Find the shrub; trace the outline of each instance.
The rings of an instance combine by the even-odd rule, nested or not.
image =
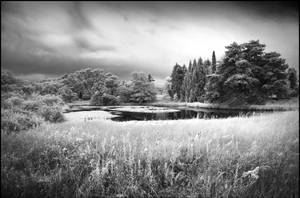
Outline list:
[[[7,99],[7,103],[13,106],[18,106],[22,105],[22,104],[24,101],[24,99],[18,96],[14,96],[12,97],[11,97]]]
[[[31,128],[35,127],[41,124],[41,118],[35,114],[29,111],[21,111],[23,110],[18,111],[10,109],[1,109],[1,128],[5,133],[18,132],[23,130],[27,130]]]
[[[48,106],[59,105],[64,105],[64,102],[63,101],[59,96],[47,94],[48,95],[42,95],[44,96],[39,95],[37,98],[38,101],[40,101]]]
[[[119,97],[120,95],[120,101],[127,103],[125,102],[130,102],[130,97],[133,91],[131,86],[130,84],[128,85],[122,85],[117,89],[117,93]]]
[[[60,95],[64,101],[65,102],[71,102],[77,99],[78,99],[77,94],[74,92],[69,88],[65,86],[63,87],[61,87],[58,91]]]
[[[31,100],[27,100],[23,102],[23,106],[24,110],[35,112],[39,112],[39,111],[43,106],[42,102],[41,101]]]
[[[57,123],[55,122],[61,122],[65,120],[64,117],[63,113],[62,112],[62,108],[59,106],[56,105],[52,106],[44,106],[41,110],[41,115],[44,119],[46,121]]]
[[[112,95],[106,94],[104,94],[103,97],[103,105],[118,105],[119,103],[119,101],[117,97]]]
[[[92,105],[105,105],[103,106],[112,105],[118,105],[119,103],[119,99],[115,96],[107,94],[101,94],[100,92],[96,92],[92,97],[90,103]]]

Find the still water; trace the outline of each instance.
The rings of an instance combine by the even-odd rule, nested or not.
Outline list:
[[[112,114],[117,116],[110,119],[116,121],[124,121],[139,120],[143,121],[148,120],[167,120],[188,119],[192,119],[196,118],[201,119],[212,119],[223,118],[241,116],[250,116],[256,114],[261,113],[264,111],[234,110],[226,110],[206,109],[202,108],[192,109],[188,109],[184,108],[186,109],[176,109],[180,111],[174,112],[162,112],[158,113],[142,112],[121,111],[117,111],[113,109],[106,109]]]

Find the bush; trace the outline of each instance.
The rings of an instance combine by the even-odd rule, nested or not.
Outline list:
[[[44,119],[46,121],[57,123],[55,122],[61,122],[65,120],[64,116],[62,112],[62,108],[60,106],[54,105],[56,106],[44,106],[41,110],[41,115]]]
[[[28,100],[23,102],[23,106],[24,110],[35,112],[39,112],[39,111],[43,106],[42,102],[40,101],[32,100]]]
[[[101,94],[100,92],[96,92],[92,97],[90,103],[92,105],[102,105],[106,106],[111,105],[118,105],[120,103],[118,98],[115,96],[107,94]]]
[[[62,104],[64,104],[61,98],[53,95],[46,95],[42,96],[38,95],[32,95],[30,99],[25,100],[22,95],[19,95],[14,93],[10,93],[5,97],[1,97],[1,129],[6,133],[17,132],[35,127],[41,124],[42,121],[57,122],[64,121],[64,117],[62,111]]]
[[[106,94],[104,94],[103,97],[103,105],[119,105],[119,101],[117,97],[112,95]]]
[[[124,102],[127,103],[125,102],[130,102],[130,97],[133,92],[131,85],[122,85],[117,89],[117,93],[119,97],[120,95],[120,101]]]
[[[38,101],[40,101],[48,106],[59,105],[64,105],[64,101],[61,98],[61,97],[54,95],[46,94],[48,95],[39,95],[37,98]]]
[[[18,96],[14,96],[12,97],[11,97],[7,99],[7,103],[13,106],[21,106],[24,101],[24,99]]]
[[[18,111],[9,109],[1,109],[1,128],[5,133],[18,132],[23,130],[27,130],[31,128],[33,128],[40,125],[42,121],[40,117],[33,113],[29,111],[21,111],[23,110]]]
[[[64,101],[65,102],[72,102],[76,100],[77,98],[78,100],[77,94],[74,92],[69,88],[65,86],[63,87],[61,87],[58,91],[60,95]]]

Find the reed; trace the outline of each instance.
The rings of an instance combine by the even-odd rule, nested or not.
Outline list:
[[[87,122],[81,121],[52,124],[44,124],[37,128],[22,133],[8,135],[2,134],[1,141],[1,194],[5,197],[298,197],[299,169],[299,119],[298,112],[281,112],[269,114],[260,114],[250,117],[241,117],[211,120],[194,119],[190,120],[146,121],[112,122],[108,120]]]

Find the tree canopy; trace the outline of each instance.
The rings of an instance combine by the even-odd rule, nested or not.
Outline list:
[[[266,45],[259,42],[259,40],[252,40],[245,43],[239,44],[235,42],[226,47],[225,55],[217,64],[215,52],[213,50],[211,62],[209,59],[204,61],[200,58],[189,62],[189,67],[186,69],[178,64],[174,65],[171,77],[171,90],[169,90],[170,96],[175,99],[188,102],[203,101],[232,104],[232,105],[245,104],[260,104],[269,99],[277,99],[290,97],[298,94],[298,84],[296,70],[288,65],[278,52],[265,52]],[[173,97],[174,93],[177,97]]]

